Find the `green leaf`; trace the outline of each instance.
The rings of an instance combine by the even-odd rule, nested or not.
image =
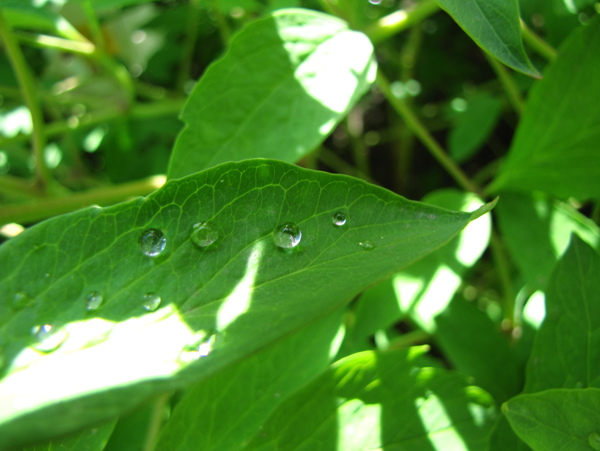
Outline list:
[[[116,419],[81,432],[56,439],[44,444],[40,444],[28,447],[22,451],[62,451],[66,450],[89,451],[103,451],[115,427]]]
[[[575,233],[586,242],[596,248],[600,245],[600,229],[594,222],[580,213],[568,204],[548,198],[540,193],[534,194],[507,192],[501,194],[501,201],[497,209],[498,223],[505,242],[520,272],[531,287],[537,289],[545,289],[555,264],[568,247],[571,234]]]
[[[558,450],[581,451],[600,450],[600,416],[597,409],[600,404],[600,389],[590,388],[588,389],[553,389],[531,394],[520,395],[510,400],[503,405],[503,412],[513,428],[522,439],[536,451],[554,451]]]
[[[443,369],[421,367],[418,357],[425,351],[422,347],[379,354],[369,351],[351,355],[335,363],[330,370],[286,401],[271,417],[247,449],[264,451],[280,449],[311,450],[328,450],[361,451],[375,449],[398,450],[471,450],[484,448],[494,410],[492,398],[478,387],[468,386],[464,377]]]
[[[530,61],[525,52],[521,36],[518,0],[436,0],[440,7],[444,9],[479,46],[491,55],[515,70],[534,77],[539,78],[539,73]]]
[[[600,387],[600,302],[600,287],[597,276],[600,272],[600,256],[577,236],[573,235],[570,247],[556,266],[549,283],[546,299],[546,317],[537,333],[527,369],[526,391],[530,392],[553,388],[567,388]]]
[[[181,449],[224,450],[242,449],[244,443],[253,437],[267,418],[292,392],[313,379],[327,368],[341,324],[342,311],[338,309],[334,313],[269,347],[236,366],[215,374],[209,378],[187,389],[168,422],[162,430],[157,448],[167,450]],[[190,429],[190,423],[196,426]]]
[[[0,246],[0,297],[11,301],[0,303],[0,345],[4,377],[0,382],[0,448],[65,433],[115,415],[155,394],[204,378],[342,306],[364,288],[445,244],[471,221],[492,209],[491,203],[472,213],[460,213],[412,202],[383,189],[351,178],[306,170],[279,161],[251,160],[238,163],[229,163],[183,179],[171,181],[150,196],[103,209],[93,207],[49,220],[33,227]],[[346,219],[344,225],[333,225],[340,212]]]
[[[226,55],[210,67],[194,89],[182,113],[182,118],[186,124],[175,145],[168,174],[170,178],[177,178],[224,162],[259,157],[274,158],[294,163],[318,146],[368,88],[374,78],[375,70],[372,45],[365,35],[349,30],[345,23],[334,17],[308,10],[292,9],[278,11],[268,18],[251,23],[232,40],[230,49]]]
[[[600,197],[600,153],[597,148],[600,137],[600,111],[597,107],[597,100],[600,96],[598,77],[600,70],[600,61],[590,49],[600,47],[600,18],[595,18],[590,24],[575,31],[560,49],[558,58],[544,71],[544,79],[532,87],[523,117],[519,124],[509,153],[496,180],[491,184],[490,191],[508,190],[529,192],[538,190],[563,198],[574,197],[582,200]]]
[[[473,304],[460,299],[455,299],[442,314],[436,317],[436,340],[445,355],[452,363],[454,368],[473,377],[476,384],[492,394],[497,402],[501,403],[519,392],[522,386],[522,368],[519,361],[506,336],[501,334],[499,329],[484,312],[480,310]]]

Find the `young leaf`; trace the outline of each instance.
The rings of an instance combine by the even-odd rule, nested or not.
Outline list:
[[[381,353],[369,351],[351,355],[335,363],[327,372],[286,401],[271,417],[247,449],[264,451],[284,448],[297,450],[336,449],[347,451],[359,451],[376,449],[445,450],[449,449],[458,450],[484,449],[485,443],[494,409],[491,397],[478,387],[468,386],[464,377],[443,369],[421,367],[418,356],[425,350],[413,347],[412,349]]]
[[[0,297],[11,302],[0,303],[0,345],[4,377],[0,382],[0,447],[53,437],[113,416],[152,395],[210,375],[340,307],[362,289],[445,244],[467,224],[493,208],[491,203],[470,214],[455,212],[406,200],[388,191],[351,178],[301,169],[285,163],[266,160],[252,160],[226,164],[201,173],[170,182],[152,195],[104,209],[90,208],[49,220],[31,228],[0,247]],[[50,419],[60,417],[58,424]]]
[[[600,96],[600,85],[597,80],[600,69],[600,60],[591,49],[600,47],[600,18],[595,18],[586,26],[575,31],[560,49],[558,58],[545,71],[543,80],[535,84],[531,89],[524,115],[518,126],[511,148],[498,176],[490,187],[490,191],[508,190],[528,192],[538,190],[563,198],[572,197],[583,200],[600,197],[600,153],[597,148],[600,137],[600,111],[597,107],[597,100]]]
[[[597,301],[600,297],[600,288],[597,277],[600,272],[600,256],[577,236],[573,235],[570,247],[556,266],[549,283],[546,299],[546,317],[537,333],[527,370],[525,391],[532,392],[552,388],[600,387],[600,305]]]
[[[530,61],[525,52],[522,41],[520,29],[518,0],[436,0],[440,7],[447,11],[466,33],[484,50],[511,68],[528,75],[539,78],[539,73]]]
[[[553,389],[531,394],[520,395],[510,400],[504,404],[502,410],[513,428],[522,439],[536,451],[553,451],[557,450],[588,451],[600,449],[600,425],[598,421],[598,407],[600,403],[600,389],[594,388],[586,389]]]
[[[232,40],[230,49],[224,57],[211,66],[193,91],[182,113],[182,118],[186,124],[175,145],[168,174],[170,178],[177,178],[225,162],[260,157],[274,158],[294,163],[315,148],[367,90],[375,75],[372,44],[364,34],[348,30],[347,24],[336,18],[317,12],[299,9],[279,10],[268,18],[251,23]]]

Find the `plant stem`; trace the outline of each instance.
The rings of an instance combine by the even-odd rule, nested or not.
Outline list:
[[[95,46],[89,42],[84,42],[74,41],[47,35],[18,31],[13,34],[18,38],[20,42],[41,48],[55,49],[61,51],[87,56],[92,55],[95,51]]]
[[[557,56],[557,51],[549,44],[539,36],[532,31],[525,23],[522,19],[520,22],[522,33],[523,38],[526,43],[535,51],[541,56],[549,61],[553,61]]]
[[[104,37],[96,14],[90,0],[83,0],[83,7],[86,18],[88,22],[89,29],[91,33],[93,41],[97,49],[102,53],[106,53],[106,45]]]
[[[164,419],[164,413],[167,403],[172,395],[172,393],[170,392],[159,395],[154,402],[145,441],[142,451],[152,451],[156,448],[157,438]]]
[[[509,261],[502,241],[496,230],[492,229],[490,244],[493,257],[503,291],[503,307],[504,319],[510,328],[513,326],[515,317],[515,295],[510,274],[509,265]]]
[[[200,6],[198,0],[192,0],[190,3],[190,13],[187,22],[185,41],[183,45],[183,55],[179,69],[177,84],[182,90],[184,85],[191,77],[191,64],[193,57],[199,30],[200,30]]]
[[[416,4],[415,8],[408,10],[399,10],[391,14],[380,19],[374,24],[364,30],[364,33],[370,38],[373,43],[378,43],[422,21],[439,10],[439,7],[435,0],[422,0]]]
[[[40,197],[40,194],[32,184],[20,178],[9,175],[0,175],[0,193],[16,197],[33,198]]]
[[[378,71],[376,82],[378,86],[388,101],[394,109],[402,118],[406,124],[421,141],[434,157],[446,170],[463,189],[475,193],[481,197],[483,191],[469,179],[460,168],[448,155],[438,142],[432,136],[413,111],[404,100],[397,97],[393,94],[389,83],[381,71]]]
[[[163,185],[166,179],[161,175],[119,185],[97,188],[67,195],[41,199],[27,203],[12,205],[4,205],[0,211],[0,225],[8,223],[17,223],[26,224],[39,221],[54,216],[70,212],[91,205],[108,205],[124,201],[134,197],[145,196]]]
[[[350,175],[362,179],[369,183],[374,183],[374,182],[369,176],[369,175],[362,172],[350,164],[345,160],[326,147],[321,146],[317,157],[321,162],[340,173]]]
[[[524,106],[524,102],[519,89],[510,74],[507,68],[496,59],[485,52],[483,52],[484,55],[499,79],[514,110],[519,116],[522,114]]]
[[[46,144],[45,126],[41,109],[36,94],[36,90],[32,75],[26,62],[22,52],[13,34],[9,24],[5,21],[3,13],[0,9],[0,37],[4,42],[7,55],[15,72],[25,103],[29,110],[31,116],[33,129],[32,138],[32,146],[34,155],[36,162],[36,178],[35,183],[41,192],[45,192],[52,181],[52,177],[50,171],[45,163],[44,156],[44,151]]]
[[[227,48],[231,37],[231,32],[225,16],[223,14],[219,7],[218,0],[209,0],[210,7],[215,15],[218,29],[221,39],[224,48]]]

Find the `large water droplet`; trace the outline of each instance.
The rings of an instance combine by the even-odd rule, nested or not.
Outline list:
[[[334,226],[340,227],[346,224],[347,220],[345,213],[341,212],[337,212],[333,214],[332,218],[332,222]]]
[[[593,432],[589,434],[588,438],[588,442],[590,446],[593,450],[600,451],[600,433],[598,432]]]
[[[273,238],[274,242],[277,246],[281,248],[288,249],[292,248],[296,246],[300,243],[302,237],[302,233],[298,226],[291,222],[287,222],[277,227],[273,234]]]
[[[36,342],[31,346],[36,350],[47,353],[57,349],[65,342],[68,337],[68,332],[63,328],[56,327],[50,324],[43,324],[45,325],[36,326],[32,331]]]
[[[359,244],[363,249],[367,251],[372,250],[376,247],[375,246],[370,240],[365,240],[360,242],[359,243]]]
[[[190,239],[195,246],[202,248],[204,248],[211,245],[218,239],[219,235],[217,231],[212,228],[210,224],[206,222],[202,222],[193,225],[191,234]]]
[[[15,293],[12,304],[13,308],[18,310],[23,309],[32,305],[33,304],[33,300],[27,293],[23,291],[18,291],[20,292]]]
[[[159,296],[155,293],[149,292],[144,295],[143,306],[145,310],[152,312],[157,310],[160,305],[162,301],[161,297]]]
[[[166,245],[166,238],[163,232],[157,229],[152,228],[144,231],[139,239],[139,244],[142,251],[145,255],[152,257],[158,256],[164,249]]]
[[[100,308],[103,303],[104,299],[102,295],[95,291],[91,291],[85,298],[86,309],[89,311],[94,311]]]

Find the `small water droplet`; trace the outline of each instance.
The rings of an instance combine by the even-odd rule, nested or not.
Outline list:
[[[157,310],[160,305],[162,301],[161,297],[154,293],[150,292],[144,295],[144,300],[143,305],[144,309],[150,312],[153,312]]]
[[[288,249],[293,248],[299,244],[302,237],[302,233],[298,226],[291,222],[287,222],[277,227],[273,234],[273,239],[275,244],[279,247],[284,249]]]
[[[598,432],[593,432],[589,434],[588,438],[588,442],[590,446],[593,450],[600,451],[600,433]]]
[[[363,249],[367,251],[372,250],[376,247],[375,246],[370,240],[365,240],[360,242],[359,243],[359,244]]]
[[[185,347],[178,357],[178,361],[182,364],[188,364],[198,360],[209,355],[213,347],[217,337],[217,334],[206,335],[204,331],[200,331],[202,336],[201,338],[193,343],[191,343]]]
[[[35,349],[41,352],[48,353],[57,349],[65,342],[68,337],[68,333],[64,328],[56,327],[50,324],[39,325],[33,328],[32,333],[36,341],[32,346]]]
[[[213,348],[214,344],[216,340],[216,334],[214,334],[210,336],[206,340],[199,344],[198,349],[197,349],[200,357],[205,357],[209,355]]]
[[[158,256],[164,249],[166,245],[166,238],[163,232],[157,229],[152,228],[144,231],[139,239],[139,244],[143,253],[148,256],[153,257]]]
[[[191,234],[190,239],[195,246],[202,248],[204,248],[211,245],[218,239],[219,235],[217,231],[212,228],[210,224],[206,222],[202,222],[193,225]]]
[[[19,310],[23,309],[32,305],[33,304],[33,300],[27,293],[23,291],[20,291],[14,294],[12,305],[14,309]]]
[[[332,222],[334,226],[340,227],[346,224],[347,220],[345,213],[341,212],[337,212],[333,214],[332,218]]]
[[[103,303],[104,299],[102,295],[95,291],[91,291],[85,298],[86,309],[89,311],[94,311],[100,308]]]

